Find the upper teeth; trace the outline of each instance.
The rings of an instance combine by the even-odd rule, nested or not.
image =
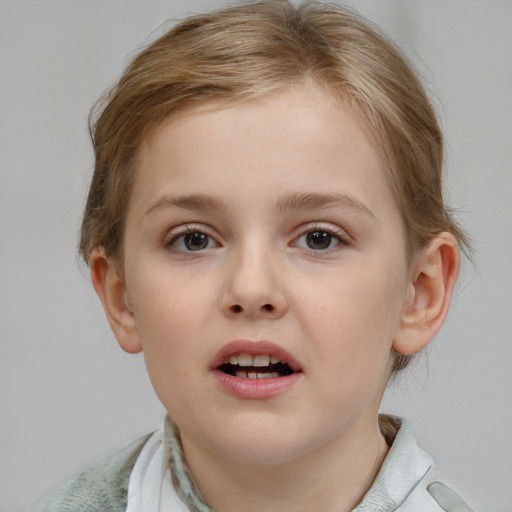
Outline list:
[[[272,364],[276,364],[281,362],[279,358],[266,354],[251,355],[247,353],[239,353],[241,354],[236,354],[229,357],[229,363],[232,365],[237,365],[247,367],[266,367]]]

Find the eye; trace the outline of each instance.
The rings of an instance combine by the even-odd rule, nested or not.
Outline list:
[[[347,245],[347,243],[342,236],[325,229],[317,228],[308,231],[299,236],[296,240],[295,245],[301,248],[315,251],[324,252],[334,249],[341,244]]]
[[[178,233],[171,237],[166,246],[171,248],[176,251],[189,252],[195,252],[200,251],[214,247],[217,245],[214,239],[202,231],[195,229],[187,229],[186,232]]]

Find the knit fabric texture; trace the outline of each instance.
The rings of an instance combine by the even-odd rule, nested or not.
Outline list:
[[[391,446],[390,451],[374,483],[354,512],[473,512],[451,489],[439,481],[442,477],[434,465],[431,457],[417,446],[411,430],[407,423],[399,418],[382,415],[379,419],[382,433]],[[125,512],[128,504],[130,476],[142,449],[152,434],[140,439],[113,455],[80,472],[55,490],[34,508],[32,512]],[[169,466],[173,484],[171,488],[191,512],[215,512],[201,495],[190,473],[182,448],[179,430],[168,416],[161,434],[164,447],[163,459],[160,464],[166,461]]]
[[[181,437],[178,428],[168,415],[165,421],[165,456],[170,466],[173,485],[179,497],[187,506],[190,512],[214,512],[205,501],[195,483],[191,475],[183,454],[182,448]]]
[[[32,512],[71,512],[86,511],[125,512],[127,504],[127,499],[129,480],[132,469],[144,445],[151,435],[147,435],[112,455],[103,459],[72,477],[45,498],[34,508]]]

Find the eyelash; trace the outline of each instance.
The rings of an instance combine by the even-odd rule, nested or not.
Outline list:
[[[214,241],[214,238],[206,233],[204,229],[197,227],[187,225],[186,227],[182,229],[175,233],[172,233],[165,243],[165,247],[176,252],[183,253],[188,253],[192,254],[196,252],[200,252],[211,247],[207,247],[196,251],[184,249],[178,249],[175,244],[181,239],[183,239],[183,243],[187,235],[197,234],[204,235],[208,239],[207,243],[209,246],[210,241]]]
[[[307,227],[294,241],[296,242],[302,238],[314,233],[324,233],[330,236],[331,238],[330,242],[335,239],[338,243],[333,247],[329,247],[325,249],[318,249],[316,250],[310,247],[303,247],[303,249],[311,251],[317,256],[322,256],[337,250],[343,247],[349,246],[349,242],[346,235],[343,231],[330,228],[319,224],[315,224]]]
[[[164,244],[165,247],[177,253],[185,253],[191,255],[195,253],[200,253],[205,250],[213,248],[210,244],[213,241],[215,245],[219,245],[212,236],[207,233],[202,228],[187,225],[185,228],[171,234]],[[340,231],[320,225],[316,224],[308,227],[301,234],[294,239],[293,244],[296,245],[297,241],[313,233],[323,233],[331,237],[329,241],[330,246],[333,240],[338,241],[334,247],[329,247],[323,249],[316,249],[309,247],[298,247],[304,250],[310,251],[316,255],[321,256],[332,252],[336,250],[341,246],[346,246],[350,245],[344,232]],[[178,248],[176,245],[178,241],[183,240],[184,245],[186,235],[196,235],[194,234],[203,235],[207,238],[205,247],[195,250],[191,250],[184,248]]]

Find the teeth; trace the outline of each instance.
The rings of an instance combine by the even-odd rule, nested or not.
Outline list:
[[[259,373],[251,370],[249,371],[239,371],[235,372],[235,376],[240,378],[257,379],[263,379],[267,378],[278,377],[280,376],[278,372],[264,373]]]
[[[245,367],[253,366],[253,358],[250,354],[244,353],[242,353],[238,355],[238,364],[241,366],[247,366]]]
[[[252,366],[257,367],[265,367],[269,366],[270,362],[270,356],[268,355],[256,355],[254,358]]]
[[[241,353],[239,354],[235,354],[230,356],[226,363],[233,365],[237,365],[247,367],[267,367],[271,364],[276,364],[282,362],[279,358],[272,356],[268,354],[260,354],[253,356],[247,353]]]

